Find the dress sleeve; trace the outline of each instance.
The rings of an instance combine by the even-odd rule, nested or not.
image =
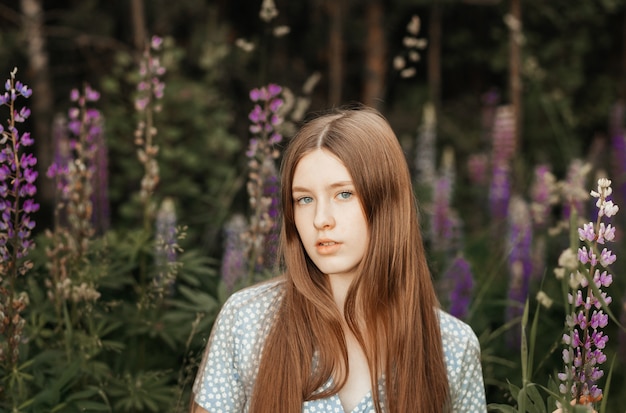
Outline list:
[[[458,391],[454,398],[453,407],[453,413],[471,412],[482,413],[487,412],[484,383],[480,358],[480,345],[476,336],[471,330],[465,343],[465,347],[460,364],[461,368],[459,378]]]
[[[220,312],[215,323],[193,387],[194,399],[199,406],[211,413],[228,413],[243,412],[246,400],[244,387],[239,370],[239,362],[241,335],[241,327],[238,322],[237,309],[231,302],[227,301]]]

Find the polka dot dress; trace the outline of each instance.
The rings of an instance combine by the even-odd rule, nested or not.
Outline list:
[[[195,402],[210,413],[231,413],[248,412],[250,399],[259,365],[263,343],[269,332],[281,297],[282,281],[273,281],[248,288],[233,294],[224,305],[216,321],[194,385]],[[440,325],[452,404],[454,413],[487,412],[480,358],[480,347],[475,334],[468,325],[446,313],[439,311]],[[302,413],[345,413],[339,398],[336,394],[325,399],[303,402]],[[375,413],[372,393],[368,392],[351,413]],[[379,393],[384,401],[384,382],[381,378]],[[323,387],[331,385],[329,380]]]

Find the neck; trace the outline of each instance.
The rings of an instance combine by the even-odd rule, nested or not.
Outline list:
[[[344,315],[344,308],[346,296],[353,279],[353,277],[343,276],[329,276],[329,280],[331,287],[335,303],[341,314]]]

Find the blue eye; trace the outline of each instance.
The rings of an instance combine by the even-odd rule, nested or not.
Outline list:
[[[308,196],[304,196],[306,197],[301,197],[296,199],[297,204],[303,205],[311,203],[313,200],[313,198]]]
[[[346,200],[352,197],[353,193],[348,191],[343,191],[338,194],[338,197],[343,200]]]

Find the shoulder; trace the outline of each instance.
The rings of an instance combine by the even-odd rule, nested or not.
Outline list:
[[[468,324],[449,314],[442,310],[438,310],[439,319],[444,351],[450,348],[459,346],[464,347],[470,346],[479,350],[479,343],[476,335],[473,330]]]
[[[269,281],[263,282],[240,290],[232,294],[225,302],[220,312],[219,319],[230,319],[231,322],[248,324],[258,322],[276,311],[284,290],[284,281],[281,279],[274,279]]]
[[[444,357],[448,373],[450,383],[454,388],[454,383],[462,378],[468,371],[473,370],[480,369],[480,360],[481,354],[480,345],[477,336],[469,325],[447,313],[439,310],[440,327]]]
[[[464,322],[439,309],[439,318],[443,349],[451,395],[451,399],[454,412],[470,411],[475,412],[486,412],[486,406],[481,361],[481,352],[479,340],[470,326]]]
[[[226,301],[223,306],[221,312],[242,314],[249,313],[265,313],[282,298],[282,293],[284,290],[284,281],[282,277],[250,286],[234,292]]]

